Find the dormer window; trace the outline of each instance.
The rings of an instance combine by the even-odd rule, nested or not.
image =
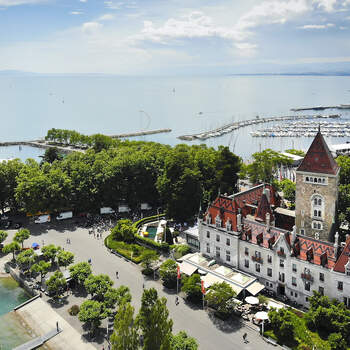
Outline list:
[[[227,231],[231,231],[232,229],[232,225],[230,220],[227,220],[226,223],[226,229]]]
[[[216,227],[221,227],[221,219],[219,215],[217,215],[215,219],[215,223]]]
[[[211,216],[208,212],[208,214],[206,218],[206,222],[207,224],[211,224]]]

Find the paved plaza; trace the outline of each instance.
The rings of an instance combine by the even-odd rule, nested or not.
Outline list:
[[[130,288],[133,298],[132,302],[138,311],[143,290],[143,282],[146,288],[155,287],[160,295],[168,298],[167,306],[174,323],[173,330],[174,334],[181,330],[185,330],[189,335],[197,338],[200,350],[212,350],[217,349],[224,350],[243,349],[252,350],[274,348],[268,344],[260,337],[256,331],[245,326],[239,319],[230,323],[221,321],[200,308],[186,303],[182,298],[180,304],[176,306],[174,292],[165,290],[161,283],[146,278],[142,275],[138,266],[124,259],[109,253],[103,243],[103,239],[96,239],[93,234],[88,234],[88,229],[77,227],[70,222],[62,222],[55,224],[30,225],[31,237],[24,242],[27,247],[36,241],[41,247],[43,240],[45,245],[52,244],[58,245],[75,254],[75,263],[92,259],[93,274],[105,273],[109,275],[115,283],[114,288],[124,284]],[[55,311],[81,333],[85,333],[76,317],[71,317],[66,310],[73,304],[80,303],[84,299],[70,295],[66,300],[70,301],[58,307],[54,306]],[[99,338],[93,345],[98,349],[106,348],[107,342]],[[4,244],[9,243],[15,234],[15,230],[9,230],[9,236]],[[244,343],[242,337],[246,331],[248,342]],[[119,279],[116,279],[116,271],[119,271]],[[67,245],[67,237],[71,243]],[[103,238],[109,233],[105,232]]]

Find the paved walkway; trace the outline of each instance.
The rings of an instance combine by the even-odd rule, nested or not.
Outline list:
[[[34,329],[36,333],[44,335],[50,333],[53,329],[57,335],[54,337],[48,340],[46,344],[56,350],[78,349],[85,350],[95,350],[94,346],[87,342],[85,340],[78,331],[74,329],[71,325],[53,310],[46,302],[39,298],[28,304],[16,311],[17,314],[24,318],[28,325]],[[57,334],[56,323],[58,321],[59,328],[63,331]],[[19,346],[18,349],[22,349]]]
[[[104,273],[109,275],[115,283],[114,286],[126,285],[130,288],[133,298],[132,302],[138,311],[143,290],[143,282],[146,288],[155,287],[158,291],[159,295],[167,298],[170,315],[174,322],[173,330],[176,334],[179,330],[185,330],[189,335],[195,337],[199,343],[201,350],[212,350],[216,349],[225,350],[241,349],[254,350],[272,349],[273,347],[265,342],[255,331],[247,327],[239,319],[231,323],[224,322],[212,316],[202,309],[187,304],[182,299],[178,306],[175,305],[175,295],[173,291],[167,292],[159,282],[144,279],[139,267],[114,255],[109,253],[103,243],[103,239],[97,240],[93,235],[89,235],[87,229],[74,227],[67,222],[62,222],[57,225],[45,224],[29,227],[33,236],[25,242],[25,246],[30,246],[34,241],[41,245],[43,239],[46,245],[52,243],[61,246],[75,254],[75,262],[86,261],[91,257],[94,274]],[[69,304],[55,310],[66,320],[73,320],[67,311]],[[75,316],[73,326],[83,334],[80,323]],[[248,343],[244,344],[242,337],[245,331],[248,335]],[[102,346],[108,343],[94,343],[97,348],[102,350]],[[12,239],[14,232],[9,231],[9,236],[5,244]],[[70,238],[71,244],[66,243],[66,238]],[[116,279],[116,271],[119,271],[119,279]],[[71,346],[66,348],[74,349]]]

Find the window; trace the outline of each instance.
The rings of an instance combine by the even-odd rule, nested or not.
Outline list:
[[[296,277],[292,277],[292,284],[293,286],[297,286]]]
[[[282,259],[280,259],[280,267],[284,267],[284,260]]]
[[[261,252],[257,251],[255,251],[255,257],[260,258],[261,258]]]
[[[206,252],[209,253],[210,253],[210,245],[208,242],[206,245]]]
[[[324,295],[324,287],[319,287],[319,289],[318,290],[321,295]]]
[[[256,272],[259,272],[260,274],[260,264],[255,264],[255,268]]]
[[[338,290],[343,291],[343,282],[342,281],[338,281]]]
[[[319,195],[315,195],[314,197],[313,195],[312,203],[313,217],[318,218],[322,218],[323,202],[323,200],[321,196]],[[317,229],[317,225],[316,223],[316,227]],[[315,228],[314,225],[313,228]]]
[[[226,251],[226,261],[230,262],[230,251]]]
[[[324,273],[320,273],[319,276],[319,280],[322,282],[324,282]]]
[[[245,255],[249,255],[249,251],[248,247],[245,247]]]
[[[215,223],[216,227],[221,227],[221,220],[219,215],[217,215],[215,219]]]
[[[272,277],[272,270],[273,269],[269,268],[267,270],[267,275],[270,277]]]
[[[305,230],[304,229],[300,229],[300,234],[303,235],[305,234]]]
[[[297,268],[296,264],[293,263],[292,266],[292,270],[293,272],[297,272]]]
[[[283,283],[284,283],[285,279],[285,274],[283,273],[279,273],[279,281]]]
[[[272,263],[272,256],[270,255],[268,255],[267,259],[268,263]]]
[[[210,239],[210,231],[207,231],[206,235],[208,239],[209,237]]]
[[[309,302],[309,298],[307,297],[305,298],[306,302]]]
[[[216,241],[219,242],[220,242],[220,235],[217,234],[216,237]]]
[[[306,291],[310,291],[310,282],[305,282],[305,289]]]
[[[226,245],[229,246],[230,246],[230,240],[228,237],[226,240]]]
[[[313,221],[312,224],[313,229],[315,229],[322,230],[323,228],[322,222],[317,221]]]
[[[220,258],[220,247],[216,247],[216,257],[219,258]]]
[[[245,260],[244,266],[247,268],[249,268],[249,261],[250,260],[246,259]]]

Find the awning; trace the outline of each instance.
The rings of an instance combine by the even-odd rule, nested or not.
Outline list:
[[[215,283],[222,283],[223,281],[224,280],[210,273],[209,273],[206,275],[201,277],[201,280],[204,281],[204,287],[207,288],[208,288]]]
[[[185,274],[189,276],[191,276],[198,268],[198,267],[188,263],[184,261],[180,265],[179,263],[180,271],[180,272]]]
[[[259,292],[265,288],[266,287],[262,284],[256,281],[256,282],[253,283],[248,287],[245,289],[254,296],[259,293]]]

